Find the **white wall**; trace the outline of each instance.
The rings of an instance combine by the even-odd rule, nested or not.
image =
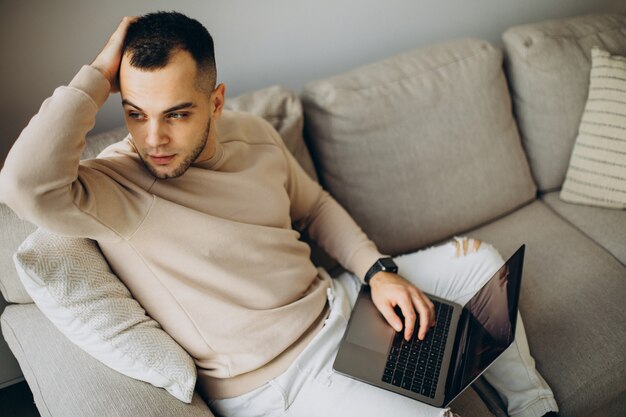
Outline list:
[[[209,29],[215,39],[219,81],[226,83],[229,96],[274,84],[281,84],[299,92],[307,81],[321,78],[428,43],[466,36],[480,37],[499,44],[502,31],[513,25],[594,12],[626,12],[626,2],[619,0],[269,0],[179,0],[174,3],[161,0],[129,0],[124,2],[67,0],[0,0],[0,48],[2,59],[0,78],[0,113],[3,119],[0,140],[0,162],[4,159],[11,145],[45,98],[52,94],[54,87],[67,83],[83,64],[88,64],[97,54],[123,15],[143,14],[150,11],[175,9],[199,20]],[[123,124],[119,96],[112,96],[99,114],[94,133]]]

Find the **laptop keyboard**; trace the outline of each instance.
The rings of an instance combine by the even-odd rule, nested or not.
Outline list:
[[[417,337],[417,325],[410,341],[404,340],[404,331],[397,332],[390,349],[387,363],[381,380],[385,382],[434,399],[440,371],[453,309],[447,305],[432,300],[435,306],[436,318],[436,325],[428,331],[424,340],[420,341]]]

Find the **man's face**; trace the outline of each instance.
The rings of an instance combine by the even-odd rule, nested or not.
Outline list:
[[[155,177],[163,179],[177,177],[183,174],[194,161],[200,161],[210,158],[215,150],[215,133],[211,125],[221,114],[224,90],[222,85],[211,92],[198,87],[197,66],[191,55],[186,50],[174,52],[166,67],[155,70],[143,70],[131,66],[127,54],[123,57],[120,67],[120,90],[127,126],[138,152],[146,167]]]

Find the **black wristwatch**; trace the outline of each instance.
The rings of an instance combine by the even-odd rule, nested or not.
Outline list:
[[[377,260],[367,272],[364,278],[365,284],[369,284],[370,279],[378,272],[382,271],[389,272],[398,273],[398,267],[391,257],[387,257],[385,258],[381,258]]]

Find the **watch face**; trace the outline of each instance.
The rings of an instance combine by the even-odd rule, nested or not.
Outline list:
[[[380,259],[381,266],[383,267],[383,270],[388,271],[397,271],[397,266],[394,261],[390,258],[382,258],[384,259]]]

